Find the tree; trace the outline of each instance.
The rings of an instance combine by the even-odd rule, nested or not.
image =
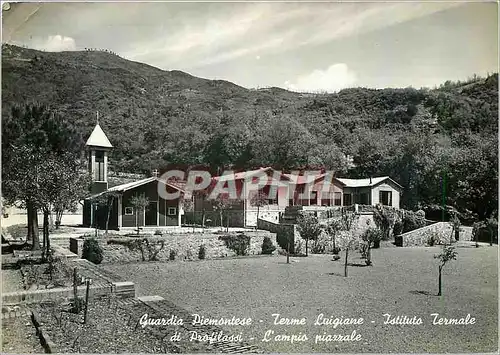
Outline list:
[[[84,198],[88,193],[88,189],[89,176],[81,173],[82,166],[79,161],[75,160],[73,155],[69,154],[58,154],[52,153],[44,156],[44,162],[40,165],[36,182],[35,204],[43,211],[43,251],[42,255],[44,259],[50,254],[49,221],[49,216],[55,206],[65,206],[70,205]]]
[[[109,223],[110,218],[113,205],[115,200],[117,200],[121,195],[121,193],[116,191],[107,191],[104,193],[100,194],[94,198],[92,202],[98,205],[99,206],[106,208],[106,215],[105,234],[108,235]]]
[[[373,217],[374,221],[376,225],[380,230],[382,234],[382,239],[389,240],[390,238],[391,229],[393,228],[397,217],[397,213],[395,209],[391,207],[383,206],[379,204],[374,210]]]
[[[149,205],[149,199],[143,194],[140,195],[136,195],[131,198],[130,203],[133,208],[134,208],[134,212],[136,217],[136,224],[137,234],[139,234],[139,219],[138,221],[139,212],[143,214]]]
[[[319,223],[317,217],[309,213],[300,213],[297,219],[298,230],[301,236],[306,242],[306,256],[308,256],[308,240],[315,240],[318,238],[322,231],[321,225]]]
[[[380,242],[383,236],[383,234],[381,230],[377,228],[369,227],[369,228],[365,230],[361,236],[361,238],[366,244],[366,259],[365,261],[368,266],[372,265],[371,252],[371,250],[375,244],[376,243]]]
[[[353,226],[358,220],[358,216],[355,212],[351,211],[344,207],[341,210],[341,220],[342,228],[345,232],[339,240],[341,248],[345,250],[344,276],[346,277],[348,276],[348,272],[347,268],[348,264],[348,258],[349,250],[355,246],[357,241],[352,230]]]
[[[332,242],[332,254],[337,255],[339,251],[339,249],[336,244],[336,238],[340,231],[342,231],[343,226],[341,218],[333,218],[328,224],[326,228],[327,233],[331,236]]]
[[[227,224],[226,231],[228,231],[229,227],[229,221],[228,210],[231,208],[232,204],[227,194],[220,193],[217,197],[214,202],[214,210],[218,211],[220,219],[221,230],[225,229],[224,228],[223,223],[223,217],[226,216]]]
[[[442,251],[439,255],[435,255],[434,258],[439,259],[439,264],[438,268],[439,272],[438,285],[438,296],[442,296],[442,270],[446,263],[452,260],[456,260],[457,254],[454,247],[452,246],[445,246]]]
[[[451,245],[454,241],[458,241],[459,240],[459,236],[461,223],[459,218],[458,217],[458,213],[455,211],[451,220],[450,223],[452,230],[450,238],[450,243]]]
[[[10,112],[2,116],[2,193],[8,202],[28,210],[28,233],[27,240],[32,240],[32,249],[39,249],[37,211],[43,207],[37,204],[41,201],[47,201],[47,196],[41,197],[39,187],[44,187],[43,175],[47,177],[55,173],[45,169],[50,165],[60,165],[62,160],[71,165],[77,161],[82,147],[78,144],[81,140],[75,128],[44,104],[27,104],[12,107]],[[53,185],[57,194],[51,193],[50,205],[54,204],[65,192],[67,187]],[[51,160],[46,160],[49,155]],[[60,160],[61,155],[65,157]]]
[[[257,224],[259,217],[260,207],[266,206],[268,202],[266,194],[260,190],[259,190],[254,194],[253,194],[250,200],[250,204],[253,206],[257,207]]]

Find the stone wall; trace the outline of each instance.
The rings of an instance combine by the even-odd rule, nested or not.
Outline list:
[[[175,260],[198,260],[199,249],[201,245],[205,245],[205,258],[208,259],[236,256],[236,252],[228,248],[223,240],[219,240],[219,237],[228,233],[212,234],[214,233],[185,233],[181,234],[167,234],[162,236],[146,237],[150,242],[157,241],[164,241],[164,246],[158,254],[157,258],[160,262],[169,260],[171,250],[176,252]],[[130,250],[126,245],[118,243],[145,238],[125,237],[114,237],[112,238],[99,238],[99,243],[103,250],[103,263],[110,262],[133,262],[142,260],[141,251],[136,249]],[[273,233],[265,231],[248,231],[243,234],[250,237],[250,245],[247,251],[248,255],[254,255],[261,254],[264,237],[270,237],[276,246],[276,240]],[[72,251],[80,255],[83,244],[83,239],[71,241]]]
[[[402,246],[406,247],[413,246],[424,246],[429,245],[429,241],[432,235],[435,240],[435,244],[445,244],[450,242],[452,231],[452,226],[447,222],[439,222],[405,233],[400,236],[402,239]],[[459,240],[464,241],[470,241],[472,238],[472,228],[470,227],[461,226],[460,229]]]

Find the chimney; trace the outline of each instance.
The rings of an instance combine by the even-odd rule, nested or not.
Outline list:
[[[152,174],[151,172],[152,177],[158,177],[158,173],[159,174],[157,169],[152,170]]]
[[[372,177],[370,175],[370,186],[372,183]]]

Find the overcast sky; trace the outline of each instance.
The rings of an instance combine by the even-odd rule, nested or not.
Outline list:
[[[345,87],[418,87],[438,85],[447,80],[465,79],[475,73],[481,75],[498,71],[498,12],[496,3],[423,2],[307,3],[262,2],[258,3],[179,3],[33,3],[12,4],[9,10],[3,12],[3,41],[51,51],[70,50],[81,50],[87,47],[109,49],[128,59],[145,63],[167,70],[181,70],[200,77],[224,79],[246,87],[261,87],[276,86],[299,91],[335,91]]]

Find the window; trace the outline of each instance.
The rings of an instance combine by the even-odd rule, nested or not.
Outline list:
[[[379,201],[382,205],[391,206],[392,206],[392,191],[380,191],[379,194]]]
[[[344,199],[343,204],[344,206],[348,206],[352,205],[352,197],[350,193],[346,194],[345,192],[344,194]]]
[[[95,154],[95,166],[94,177],[96,181],[105,181],[104,160],[104,152],[102,151],[96,151]]]
[[[342,204],[342,199],[341,201],[342,195],[340,192],[335,192],[334,195],[334,205],[337,206],[341,206]]]
[[[133,207],[125,207],[125,215],[132,215],[134,214],[134,210]]]
[[[175,215],[177,214],[177,210],[176,207],[168,207],[168,215],[171,216]]]

